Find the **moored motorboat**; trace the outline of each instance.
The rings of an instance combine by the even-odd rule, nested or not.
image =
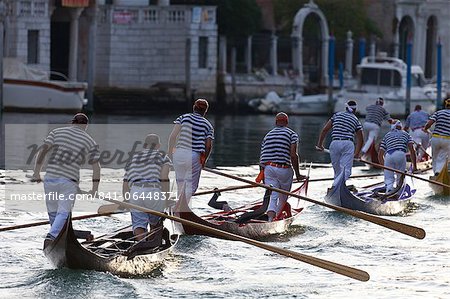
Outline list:
[[[94,240],[81,243],[78,241],[76,233],[73,229],[70,216],[61,232],[54,241],[45,243],[44,248],[44,253],[54,266],[58,268],[66,267],[72,269],[82,269],[109,272],[117,275],[126,277],[138,275],[144,275],[150,273],[157,268],[168,255],[178,240],[178,235],[173,232],[172,222],[164,219],[164,224],[155,230],[149,237],[153,237],[152,241],[136,241],[130,228],[121,229],[113,233]]]
[[[416,190],[402,178],[402,182],[393,192],[385,193],[385,187],[380,185],[372,186],[369,188],[361,190],[358,192],[351,192],[346,186],[343,172],[340,174],[335,188],[330,191],[325,198],[325,201],[331,204],[354,210],[357,210],[377,215],[396,215],[405,211],[412,196],[415,194]]]
[[[196,215],[185,202],[180,201],[181,207],[180,217],[194,222],[242,236],[254,239],[263,239],[271,235],[284,233],[299,216],[303,208],[298,200],[286,204],[280,215],[271,222],[268,222],[265,213],[270,195],[270,192],[266,192],[264,201],[251,204],[225,212],[225,211],[202,216]],[[204,235],[217,237],[217,235],[195,228],[187,226],[183,226],[184,232],[188,235]],[[307,183],[303,183],[302,186],[292,191],[293,193],[304,194],[307,188]]]
[[[450,185],[450,174],[448,168],[448,161],[446,161],[441,170],[437,176],[431,176],[429,180],[434,181],[448,185]],[[447,196],[450,195],[450,188],[445,187],[437,185],[437,184],[430,183],[430,187],[432,188],[436,195],[443,195]]]

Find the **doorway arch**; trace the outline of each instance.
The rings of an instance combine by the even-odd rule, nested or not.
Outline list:
[[[411,17],[409,16],[404,16],[400,22],[399,27],[399,58],[403,60],[404,61],[406,61],[406,57],[407,47],[408,41],[413,42],[415,28],[414,27],[414,23]]]
[[[437,20],[436,16],[430,16],[427,21],[426,36],[426,41],[425,64],[425,78],[432,78],[436,72],[436,55],[437,33]]]
[[[321,34],[321,80],[320,85],[326,85],[328,72],[328,58],[329,30],[325,16],[315,3],[312,0],[303,6],[297,13],[294,19],[292,32],[293,44],[293,57],[292,57],[294,68],[298,73],[299,86],[304,87],[303,57],[303,29],[305,21],[308,16],[313,15],[319,22]]]

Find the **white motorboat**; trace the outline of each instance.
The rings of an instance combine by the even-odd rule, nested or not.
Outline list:
[[[350,99],[356,99],[359,107],[358,110],[361,115],[365,115],[365,108],[369,105],[374,103],[378,97],[384,98],[384,106],[391,115],[400,116],[405,116],[406,98],[406,90],[407,66],[405,62],[400,59],[386,56],[384,52],[374,57],[365,57],[357,67],[357,84],[355,86],[341,90],[337,95],[337,101],[334,108],[335,112],[343,110],[346,102]],[[430,113],[434,112],[436,108],[437,89],[435,84],[426,84],[423,71],[420,66],[412,65],[411,70],[410,111],[413,112],[416,105],[421,105],[422,109]],[[443,84],[442,93],[442,100],[446,95],[446,84]]]
[[[266,113],[276,113],[282,111],[294,115],[324,115],[329,114],[328,95],[324,94],[309,95],[305,95],[295,92],[287,93],[281,97],[275,92],[271,91],[263,98],[258,98],[250,100],[248,104],[257,112]],[[330,105],[334,105],[334,102]]]
[[[4,58],[3,63],[4,74],[3,95],[3,109],[7,111],[55,111],[76,112],[80,111],[87,102],[85,98],[85,93],[87,89],[87,83],[83,82],[75,82],[51,80],[48,73],[28,66],[16,59],[12,58]]]

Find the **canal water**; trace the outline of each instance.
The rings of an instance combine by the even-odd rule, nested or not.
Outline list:
[[[416,195],[411,210],[405,215],[386,218],[424,228],[427,233],[426,239],[419,240],[350,216],[316,205],[308,204],[297,222],[287,233],[266,240],[269,244],[367,271],[372,276],[368,282],[359,282],[337,274],[242,243],[199,236],[184,236],[170,257],[149,276],[136,278],[122,278],[106,273],[53,268],[42,252],[42,241],[49,227],[43,226],[0,233],[0,298],[259,298],[450,298],[450,243],[448,231],[450,224],[450,199],[436,196],[426,182],[415,180]],[[273,126],[274,117],[266,115],[217,115],[208,115],[215,128],[214,150],[208,165],[251,180],[256,177],[260,143],[263,136]],[[315,152],[314,148],[320,128],[326,121],[327,117],[291,116],[290,127],[299,133],[301,141],[299,148],[303,174],[307,173],[307,164],[314,163],[310,173],[311,178],[326,178],[332,176],[328,155]],[[119,116],[115,115],[92,115],[92,124],[127,125],[170,124],[178,115]],[[131,219],[127,213],[113,217],[97,218],[75,222],[75,228],[91,230],[96,236],[129,224]],[[67,123],[72,116],[65,114],[27,114],[5,113],[2,120],[6,124],[54,124]],[[7,208],[0,211],[0,226],[4,226],[46,220],[46,213]],[[1,169],[0,182],[19,186],[25,190],[43,187],[28,180],[29,170]],[[261,198],[265,190],[253,189],[222,193],[222,197],[235,207]],[[123,171],[117,168],[103,167],[100,191],[120,191]],[[199,191],[241,184],[203,171]],[[331,181],[310,183],[308,197],[322,201]],[[213,211],[206,206],[209,196],[201,196],[193,199],[194,210],[199,214]],[[382,177],[354,179],[349,182],[357,187],[380,181]],[[366,166],[357,164],[353,171],[355,175],[373,173]],[[0,209],[5,201],[5,194],[0,194]],[[81,177],[88,177],[84,170]]]

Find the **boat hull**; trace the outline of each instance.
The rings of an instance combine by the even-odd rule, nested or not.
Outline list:
[[[152,254],[138,255],[131,258],[125,255],[120,254],[110,257],[104,257],[89,250],[83,245],[79,243],[73,230],[71,220],[69,219],[61,232],[56,239],[44,248],[44,253],[56,268],[63,268],[93,270],[107,272],[126,277],[140,275],[144,275],[150,273],[155,270],[168,255],[178,240],[178,235],[172,235],[170,247]]]
[[[442,183],[448,185],[450,185],[450,174],[448,170],[448,163],[446,163],[437,177],[436,176],[432,176],[431,175],[430,180]],[[433,190],[436,196],[437,195],[442,195],[446,196],[450,195],[450,188],[444,187],[431,183],[430,182],[430,186]]]

